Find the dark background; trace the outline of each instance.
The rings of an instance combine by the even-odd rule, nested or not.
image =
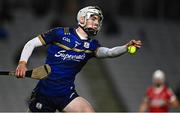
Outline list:
[[[101,0],[32,0],[0,0],[0,70],[15,70],[24,44],[30,39],[52,28],[61,26],[62,27],[68,26],[73,27],[77,26],[76,16],[78,11],[85,6],[93,5],[97,5],[103,10],[104,19],[102,28],[97,38],[103,46],[111,47],[125,44],[127,42],[131,39],[138,39],[142,40],[143,45],[141,49],[134,55],[127,54],[117,58],[111,59],[94,59],[90,60],[77,77],[76,83],[79,94],[88,100],[92,104],[96,111],[137,111],[146,89],[152,82],[151,77],[152,73],[157,69],[162,69],[166,74],[166,82],[176,93],[179,98],[180,68],[179,58],[180,56],[180,31],[180,0],[109,0],[105,1]],[[19,79],[3,76],[0,79],[0,111],[26,111],[27,107],[27,101],[32,90],[35,86],[38,80],[24,79]],[[45,59],[47,47],[41,47],[34,50],[33,54],[29,61],[28,65],[29,69],[43,64]],[[179,111],[179,109],[172,109],[172,111]]]

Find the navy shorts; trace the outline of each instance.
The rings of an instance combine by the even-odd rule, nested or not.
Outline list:
[[[61,112],[72,100],[79,96],[76,92],[73,92],[64,96],[58,96],[54,97],[46,96],[41,94],[35,93],[33,92],[29,101],[29,108],[31,112],[55,112],[57,110]]]

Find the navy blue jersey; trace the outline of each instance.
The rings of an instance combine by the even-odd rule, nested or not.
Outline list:
[[[49,31],[39,36],[39,38],[44,45],[49,45],[48,50],[46,61],[46,64],[49,64],[52,69],[52,71],[48,77],[48,78],[44,80],[40,80],[36,88],[35,89],[36,91],[45,95],[54,96],[58,96],[65,95],[70,92],[74,90],[74,82],[76,74],[79,72],[89,59],[95,56],[95,52],[98,47],[100,47],[100,45],[97,40],[93,39],[81,40],[79,36],[76,33],[75,28],[63,28],[59,27],[61,28],[56,28]]]

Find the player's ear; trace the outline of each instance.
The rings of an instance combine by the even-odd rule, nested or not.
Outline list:
[[[83,24],[85,23],[85,17],[81,16],[79,20],[80,23]]]

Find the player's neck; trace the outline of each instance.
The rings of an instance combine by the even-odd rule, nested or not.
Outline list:
[[[165,85],[163,85],[159,87],[155,87],[155,93],[157,94],[161,92],[163,90],[164,86]]]
[[[163,89],[164,88],[164,84],[160,85],[159,87],[155,86],[154,85],[155,89]]]
[[[88,34],[87,36],[86,32],[83,32],[85,31],[81,28],[79,26],[76,30],[76,32],[80,38],[80,39],[85,40],[89,39],[88,38]]]

